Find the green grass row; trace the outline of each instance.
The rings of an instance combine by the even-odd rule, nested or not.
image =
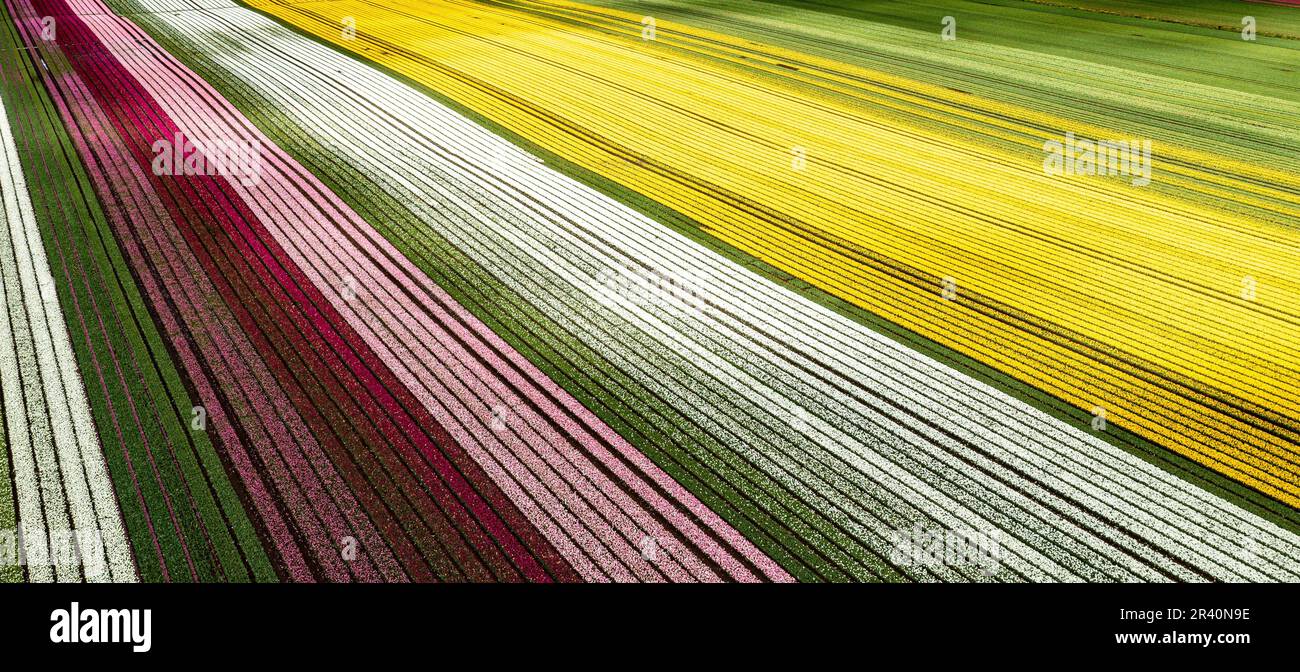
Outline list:
[[[1280,4],[1268,4],[1267,0],[1248,2],[1244,0],[1181,0],[1174,2],[1167,0],[1026,0],[1033,3],[1125,17],[1169,22],[1239,34],[1243,28],[1243,19],[1248,16],[1255,18],[1257,34],[1300,40],[1300,6],[1287,6]]]
[[[1015,70],[1020,56],[1054,57],[1134,73],[1133,80],[1109,82],[1116,87],[1135,87],[1134,94],[1144,95],[1144,74],[1295,101],[1300,100],[1300,72],[1296,72],[1300,41],[1267,35],[1269,27],[1289,34],[1300,32],[1300,10],[1234,0],[1201,1],[1196,9],[1157,2],[1135,3],[1082,2],[1070,0],[926,0],[902,2],[869,0],[760,0],[740,4],[719,0],[595,0],[589,4],[682,18],[687,23],[708,21],[719,10],[738,18],[778,20],[787,35],[766,34],[771,44],[792,36],[832,35],[837,46],[858,52],[860,59],[874,60],[873,47],[880,45],[920,47],[938,52],[957,50],[963,57]],[[1145,5],[1153,13],[1218,16],[1204,25],[1172,22],[1096,10],[1109,4]],[[1242,17],[1254,14],[1259,31],[1255,41],[1244,40],[1240,32]],[[956,41],[941,40],[942,19],[948,15],[956,20]],[[962,52],[963,42],[997,48],[987,51]],[[1061,72],[1067,81],[1079,72]],[[879,29],[895,29],[891,35]]]
[[[17,583],[23,581],[24,574],[21,566],[9,560],[17,560],[17,519],[10,460],[7,444],[7,427],[5,420],[3,403],[0,403],[0,583]],[[8,543],[13,543],[12,548],[4,546]]]

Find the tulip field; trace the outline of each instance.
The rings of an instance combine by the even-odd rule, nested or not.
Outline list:
[[[1300,581],[1300,7],[1284,2],[1102,0],[815,0],[5,0],[0,47],[0,582],[1127,582]]]

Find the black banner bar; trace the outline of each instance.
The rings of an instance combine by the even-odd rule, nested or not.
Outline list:
[[[1067,656],[1099,654],[1122,659],[1151,656],[1227,656],[1233,659],[1289,654],[1296,641],[1298,590],[1295,585],[1116,585],[697,586],[161,585],[25,585],[0,587],[0,632],[9,652],[35,653],[50,661],[79,657],[164,660],[171,664],[240,660],[262,662],[276,658],[336,661],[380,653],[394,660],[401,656],[525,658],[561,646],[577,656],[587,647],[624,647],[628,656],[662,657],[662,647],[671,646],[683,663],[694,655],[762,659],[778,646],[816,656],[851,647],[866,647],[860,655],[883,663],[891,655],[940,655],[964,651]]]

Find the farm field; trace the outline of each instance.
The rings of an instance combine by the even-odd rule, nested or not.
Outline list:
[[[1300,502],[1296,468],[1296,380],[1295,279],[1285,272],[1297,264],[1296,161],[1291,157],[1298,107],[1293,96],[1264,97],[1143,73],[1143,93],[1160,104],[1160,92],[1192,97],[1191,111],[1226,129],[1252,124],[1259,143],[1223,147],[1223,135],[1207,144],[1158,128],[1110,127],[1086,111],[1073,117],[976,96],[938,84],[801,55],[685,24],[657,22],[655,40],[643,39],[643,16],[564,3],[435,3],[436,11],[416,12],[399,1],[380,5],[334,2],[252,5],[419,81],[566,159],[660,202],[730,244],[825,291],[974,357],[1083,409],[1102,409],[1113,422],[1293,505]],[[1156,189],[1134,189],[1129,179],[1061,179],[1044,173],[1041,147],[1069,133],[1099,140],[1149,137]],[[350,41],[334,33],[346,15],[367,28]],[[982,43],[1009,64],[1032,60],[1029,55]],[[1118,84],[1130,73],[1097,65],[1096,74]],[[940,300],[944,279],[958,289],[955,301]],[[1294,44],[1260,46],[1295,55]],[[1242,300],[1243,282],[1257,291],[1252,301]]]
[[[9,0],[0,34],[4,221],[0,304],[1,529],[23,530],[22,549],[71,530],[94,533],[94,563],[0,565],[2,581],[1300,581],[1300,140],[1299,9],[1251,4],[1259,37],[1243,41],[1236,3],[1024,2],[465,1]],[[1049,148],[1093,140],[1149,147],[1118,174],[1052,174]],[[919,556],[935,534],[979,546],[977,557],[952,563]],[[943,40],[944,16],[955,17],[956,40]]]

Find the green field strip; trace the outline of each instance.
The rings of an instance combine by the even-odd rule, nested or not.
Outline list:
[[[1269,3],[1265,0],[1254,2],[1214,0],[1183,0],[1175,4],[1158,0],[1024,0],[1034,4],[1067,8],[1128,18],[1159,21],[1224,31],[1239,34],[1243,27],[1242,21],[1245,16],[1253,16],[1257,21],[1257,34],[1300,40],[1300,8]]]
[[[1223,88],[1273,95],[1296,101],[1295,59],[1300,42],[1259,33],[1255,42],[1241,39],[1241,17],[1254,13],[1266,29],[1269,19],[1259,16],[1259,10],[1278,9],[1267,5],[1221,1],[1213,3],[1223,15],[1238,7],[1232,21],[1235,31],[1108,14],[1065,6],[1085,3],[1062,2],[1042,4],[1020,0],[948,0],[940,2],[862,2],[858,0],[763,0],[730,9],[737,14],[758,15],[769,9],[792,27],[826,26],[828,20],[839,21],[839,32],[847,45],[862,39],[844,21],[862,21],[911,30],[934,37],[928,45],[937,50],[958,47],[965,40],[1130,70],[1137,73],[1170,77]],[[939,35],[943,16],[956,18],[957,40],[943,44]],[[1116,87],[1141,83],[1139,78],[1129,82],[1114,82]],[[666,0],[665,5],[683,5],[679,0]]]
[[[117,245],[84,168],[27,53],[15,52],[5,93],[13,123],[31,130],[19,150],[32,187],[32,199],[55,277],[76,281],[56,283],[94,416],[137,561],[142,580],[273,580],[277,579],[254,526],[207,433],[189,429],[193,395],[187,389],[155,321]],[[0,50],[17,44],[12,23],[0,31]],[[41,62],[55,73],[67,62],[53,58]],[[97,303],[106,325],[100,326],[92,311]],[[93,372],[103,369],[106,389]],[[122,376],[113,372],[115,354]],[[168,514],[168,497],[175,520]]]
[[[24,581],[23,567],[18,563],[19,549],[17,535],[17,512],[7,440],[7,427],[5,419],[3,402],[0,398],[0,583],[20,583]]]

